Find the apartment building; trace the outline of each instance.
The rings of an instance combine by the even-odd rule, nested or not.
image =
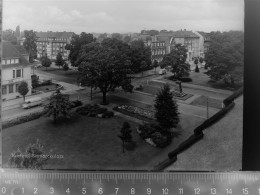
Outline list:
[[[3,49],[2,54],[1,64],[2,68],[2,76],[1,80],[2,84],[2,100],[5,100],[14,99],[22,96],[18,93],[18,87],[21,82],[24,81],[28,83],[29,91],[26,95],[31,95],[31,67],[29,63],[29,56],[25,49],[20,45],[13,45],[9,42],[3,42],[2,45]]]
[[[36,32],[36,36],[38,37],[36,44],[37,44],[37,57],[39,58],[43,56],[44,55],[46,55],[51,59],[55,60],[58,53],[61,53],[64,59],[67,60],[69,55],[69,51],[65,49],[65,46],[70,43],[73,35],[73,32],[55,32],[49,31],[47,32]]]

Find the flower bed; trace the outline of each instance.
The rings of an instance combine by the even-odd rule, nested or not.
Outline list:
[[[107,108],[100,107],[100,106],[96,104],[92,105],[91,104],[87,104],[83,106],[76,109],[76,112],[82,115],[85,115],[91,117],[109,118],[114,116],[114,113],[112,111],[108,111]]]
[[[121,105],[113,108],[113,110],[115,110],[122,113],[136,118],[142,120],[149,122],[151,122],[155,120],[154,116],[154,112],[148,110],[133,106],[129,105]]]

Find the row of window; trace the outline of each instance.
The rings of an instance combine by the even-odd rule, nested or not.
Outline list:
[[[161,43],[157,42],[159,43],[152,43],[152,46],[164,46],[166,44],[162,42]]]
[[[2,93],[3,95],[10,94],[18,92],[18,89],[19,83],[17,83],[15,84],[3,85],[2,88]]]
[[[152,55],[156,55],[163,54],[164,55],[165,54],[165,50],[152,50]]]
[[[65,43],[52,43],[53,46],[64,46],[67,44]],[[37,42],[37,45],[43,45],[44,46],[48,44],[47,42]]]
[[[61,40],[66,41],[68,39],[66,38],[42,38],[40,39],[47,40]]]
[[[19,59],[3,59],[2,62],[2,64],[18,64],[19,63]]]

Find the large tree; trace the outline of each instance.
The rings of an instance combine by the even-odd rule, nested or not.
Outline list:
[[[51,61],[47,56],[48,55],[43,55],[41,58],[42,67],[43,65],[46,69],[46,71],[48,67],[50,67],[52,62]]]
[[[45,109],[47,117],[48,116],[52,116],[53,118],[54,123],[56,123],[58,117],[62,115],[64,117],[68,117],[71,109],[72,108],[71,103],[69,99],[69,95],[60,93],[62,92],[59,91],[61,90],[57,90],[56,92],[52,94],[50,98],[49,103],[45,105],[44,109]]]
[[[175,78],[180,78],[184,76],[189,76],[190,66],[186,61],[187,57],[187,51],[186,47],[181,45],[182,44],[176,44],[169,54],[164,55],[163,59],[160,64],[161,68],[164,68],[168,66],[171,66],[171,70],[174,74]]]
[[[206,65],[209,69],[207,73],[211,79],[217,81],[222,79],[228,84],[233,84],[236,82],[243,82],[244,57],[244,33],[241,31],[230,31],[228,32],[212,32],[209,34],[210,40],[210,45],[208,50],[205,55],[205,59]]]
[[[145,62],[148,67],[151,66],[151,51],[150,47],[144,45],[144,42],[141,40],[131,41],[131,54],[130,54],[132,65],[132,71],[136,73],[142,71],[141,66],[142,61],[146,61]]]
[[[25,100],[25,97],[26,95],[29,91],[28,83],[26,81],[22,81],[19,85],[18,88],[18,92],[22,95],[24,100]]]
[[[154,72],[156,73],[156,69],[159,65],[158,61],[156,60],[153,61]]]
[[[37,56],[37,47],[36,43],[37,39],[36,32],[35,32],[32,30],[25,30],[24,33],[25,40],[23,44],[24,48],[26,49],[29,54],[29,62],[31,62],[32,63]]]
[[[118,40],[122,40],[122,35],[119,33],[112,33],[111,36],[111,38],[118,39]]]
[[[16,28],[15,33],[14,34],[16,38],[19,38],[20,36],[20,28],[19,24]]]
[[[83,59],[80,64],[79,69],[79,74],[78,81],[83,85],[92,87],[100,89],[103,95],[103,104],[106,104],[106,96],[109,91],[114,91],[118,87],[122,87],[123,90],[131,92],[133,88],[131,84],[131,79],[128,75],[131,73],[130,68],[131,64],[126,55],[122,51],[117,48],[110,47],[106,43],[105,45],[97,43],[91,45],[91,50],[87,52],[82,52],[80,57]]]
[[[83,46],[89,43],[97,41],[96,40],[93,36],[93,34],[88,34],[84,32],[83,31],[80,35],[74,34],[70,43],[65,46],[65,49],[69,50],[70,52],[68,57],[70,61],[72,66],[77,66],[79,65],[75,63],[78,58],[78,56],[81,50],[82,46]]]
[[[178,106],[176,102],[173,98],[173,94],[170,91],[170,87],[167,83],[166,85],[164,85],[162,89],[159,91],[155,100],[155,105],[154,105],[156,112],[155,111],[155,116],[160,126],[167,131],[168,130],[172,127],[176,127],[179,122],[179,117]]]
[[[17,44],[17,37],[15,36],[15,32],[13,30],[9,29],[5,30],[3,32],[3,40],[11,42],[13,44]]]

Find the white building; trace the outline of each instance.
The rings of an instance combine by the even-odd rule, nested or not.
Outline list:
[[[18,89],[19,84],[23,81],[27,82],[28,84],[29,92],[26,94],[30,96],[32,87],[31,86],[31,67],[29,63],[29,56],[23,46],[19,45],[13,45],[9,42],[3,42],[2,47],[3,45],[2,60],[1,58],[2,75],[1,73],[2,78],[1,83],[2,81],[2,100],[8,100],[17,98],[22,96],[19,94]]]

